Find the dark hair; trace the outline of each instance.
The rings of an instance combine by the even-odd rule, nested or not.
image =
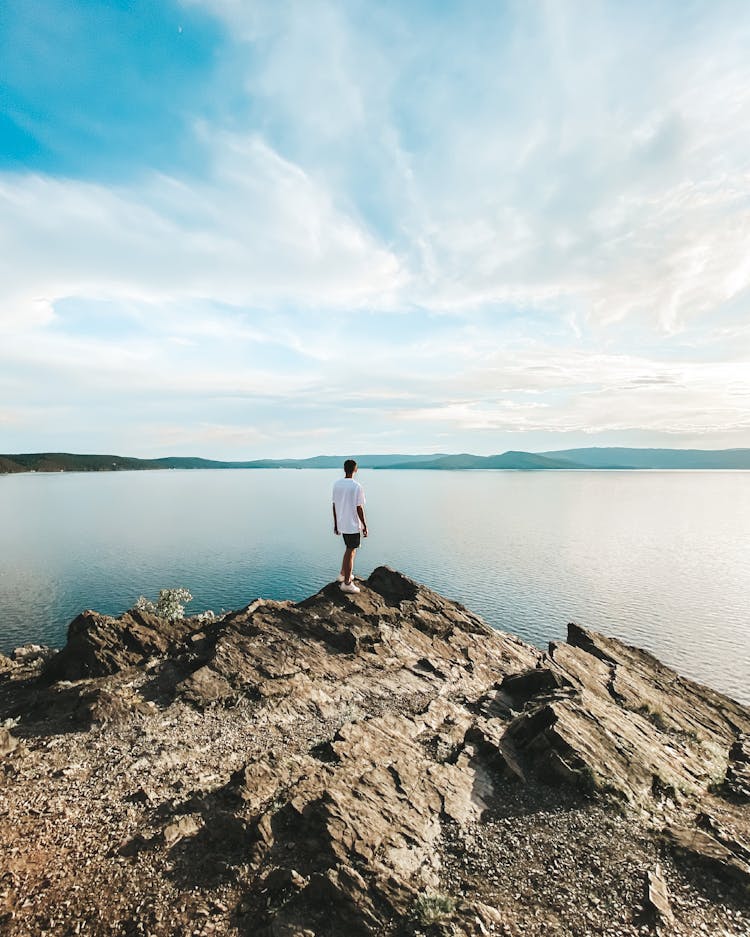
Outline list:
[[[356,460],[351,459],[347,459],[344,463],[344,470],[346,475],[352,475],[357,466]]]

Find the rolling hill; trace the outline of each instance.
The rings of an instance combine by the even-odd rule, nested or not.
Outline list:
[[[509,451],[500,455],[488,456],[477,456],[469,454],[449,455],[422,461],[415,461],[387,466],[394,469],[466,470],[488,469],[525,470],[573,469],[582,467],[572,461],[519,451]]]
[[[359,467],[365,469],[410,469],[455,471],[484,469],[507,470],[614,470],[672,469],[750,470],[750,449],[705,450],[647,449],[616,447],[593,447],[535,453],[512,451],[490,456],[478,456],[467,453],[420,455],[390,454],[355,455]],[[191,457],[167,457],[156,459],[143,459],[113,455],[57,453],[0,454],[0,474],[27,472],[87,472],[179,469],[340,469],[346,457],[321,455],[302,459],[260,459],[245,461],[222,461]]]
[[[695,449],[651,449],[612,447],[595,447],[544,452],[540,455],[555,459],[569,460],[583,467],[599,469],[614,468],[639,469],[750,469],[750,449],[701,450]]]

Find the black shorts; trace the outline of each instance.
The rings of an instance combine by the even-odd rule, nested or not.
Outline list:
[[[361,533],[343,533],[342,535],[346,547],[355,549],[360,546],[361,537]]]

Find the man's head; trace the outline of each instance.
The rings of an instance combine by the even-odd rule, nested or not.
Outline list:
[[[344,463],[344,469],[346,477],[352,477],[357,469],[357,464],[355,460],[351,459],[347,459]]]

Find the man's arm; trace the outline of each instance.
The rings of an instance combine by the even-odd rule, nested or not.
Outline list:
[[[362,505],[357,505],[356,509],[362,526],[362,535],[366,538],[368,535],[368,530],[364,512]]]
[[[337,519],[335,503],[333,503],[332,506],[333,510],[334,530],[334,534],[337,535],[339,534],[337,523]]]

